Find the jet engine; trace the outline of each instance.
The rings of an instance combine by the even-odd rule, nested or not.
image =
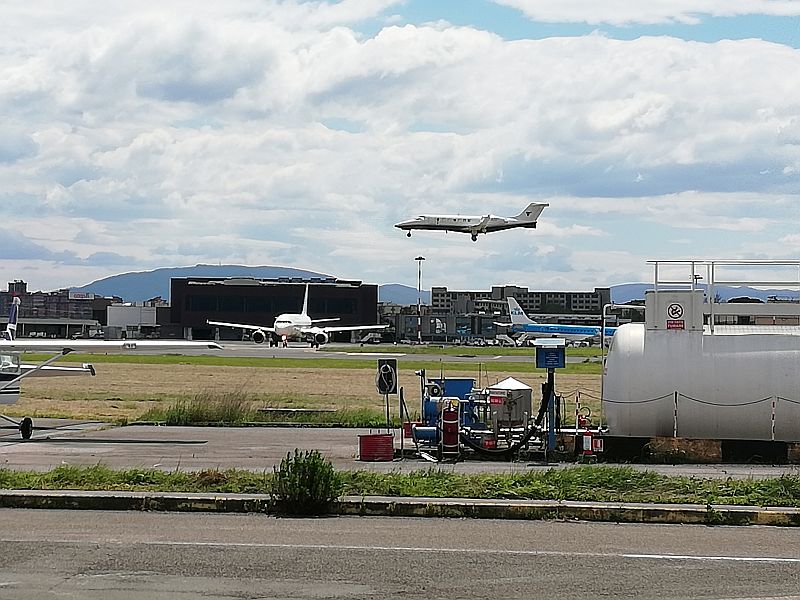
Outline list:
[[[323,345],[327,343],[329,338],[328,334],[323,331],[319,331],[314,334],[314,341],[318,346]]]
[[[253,342],[257,344],[261,344],[265,342],[267,338],[265,333],[261,330],[256,330],[250,335]]]

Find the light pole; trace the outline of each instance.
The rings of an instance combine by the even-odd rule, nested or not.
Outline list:
[[[418,293],[417,316],[417,340],[420,345],[422,343],[421,324],[421,300],[422,278],[422,262],[426,259],[420,255],[414,259],[418,262]]]

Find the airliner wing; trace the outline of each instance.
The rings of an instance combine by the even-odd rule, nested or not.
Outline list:
[[[341,319],[338,317],[334,318],[330,318],[314,319],[310,322],[313,324],[325,322],[331,322],[338,321]]]
[[[216,326],[220,326],[238,328],[257,331],[256,330],[265,332],[274,333],[274,327],[270,327],[254,325],[250,324],[241,324],[224,322],[220,322],[207,320],[207,324]]]
[[[65,354],[74,351],[97,352],[120,352],[140,350],[176,350],[223,349],[218,343],[209,341],[163,340],[76,340],[62,339],[28,340],[17,339],[13,340],[0,340],[0,351],[21,352],[27,351],[36,352],[60,352]]]
[[[389,328],[389,325],[360,325],[358,326],[342,326],[310,327],[306,327],[300,328],[301,333],[312,333],[316,330],[320,329],[327,333],[331,333],[349,331],[372,330],[377,330]]]

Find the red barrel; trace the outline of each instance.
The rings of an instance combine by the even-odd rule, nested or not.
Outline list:
[[[359,436],[359,461],[392,461],[394,456],[393,434],[365,434]]]

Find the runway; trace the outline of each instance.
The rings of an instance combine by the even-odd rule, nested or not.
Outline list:
[[[568,600],[598,597],[653,599],[800,599],[800,560],[796,530],[773,528],[745,528],[445,519],[328,518],[324,519],[278,519],[261,515],[231,515],[0,510],[0,599],[23,600],[56,597],[101,599],[170,597],[183,599],[264,598],[330,599],[424,597],[448,600],[494,597]]]

